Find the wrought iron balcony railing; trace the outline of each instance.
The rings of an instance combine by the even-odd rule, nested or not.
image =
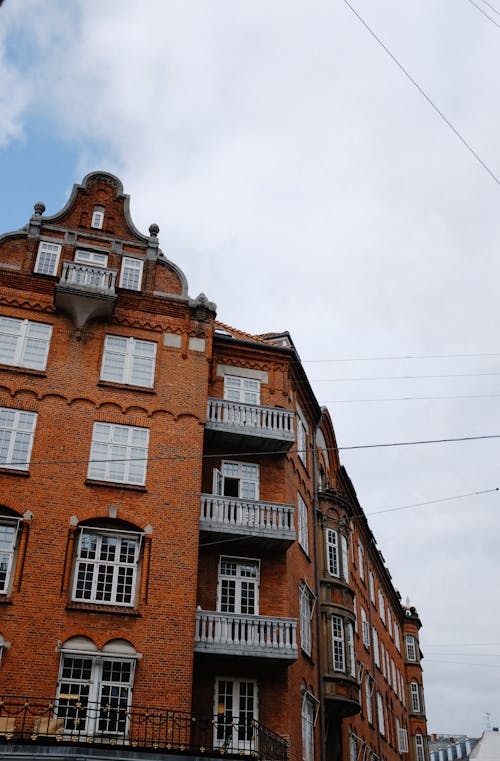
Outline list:
[[[292,661],[298,658],[297,633],[297,621],[293,619],[255,615],[231,614],[197,610],[196,617],[195,642],[195,651],[229,655],[238,655],[269,658]]]
[[[291,542],[295,541],[294,506],[290,505],[205,494],[201,494],[200,529],[236,534],[253,535],[271,539],[284,540]]]
[[[287,742],[254,719],[240,720],[227,714],[199,717],[186,713],[160,708],[128,705],[126,699],[118,696],[96,702],[89,701],[83,697],[65,695],[52,699],[8,695],[0,698],[0,742],[24,743],[32,745],[79,745],[105,747],[119,746],[121,750],[153,750],[157,752],[203,756],[247,756],[265,761],[287,761]]]

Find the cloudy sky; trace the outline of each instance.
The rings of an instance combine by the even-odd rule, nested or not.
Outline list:
[[[220,319],[252,333],[289,329],[321,402],[330,406],[340,446],[500,435],[500,344],[498,338],[500,263],[500,108],[500,0],[352,0],[352,5],[492,172],[492,178],[342,0],[299,2],[295,0],[72,0],[5,0],[0,13],[0,231],[25,225],[35,201],[44,200],[49,215],[63,207],[73,184],[95,168],[117,173],[131,197],[132,216],[141,231],[157,221],[163,250],[186,272],[193,297],[203,290],[217,305]],[[500,439],[342,451],[342,455],[403,600],[408,595],[421,614],[429,731],[481,734],[489,711],[494,725],[500,722],[499,492]],[[389,512],[379,511],[423,502],[434,504]]]

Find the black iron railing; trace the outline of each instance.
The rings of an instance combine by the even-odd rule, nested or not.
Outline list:
[[[118,694],[107,701],[94,702],[62,695],[57,699],[11,696],[0,697],[0,742],[10,742],[49,745],[89,745],[146,750],[159,752],[191,755],[251,757],[265,761],[287,761],[287,742],[254,719],[233,719],[226,714],[214,716],[195,716],[182,712],[159,708],[130,705]]]

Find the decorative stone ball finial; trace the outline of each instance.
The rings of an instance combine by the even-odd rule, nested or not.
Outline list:
[[[152,223],[149,227],[149,232],[152,237],[157,237],[159,232],[159,227],[156,223]]]
[[[44,203],[40,201],[39,201],[34,204],[34,213],[41,216],[44,212],[46,208]]]

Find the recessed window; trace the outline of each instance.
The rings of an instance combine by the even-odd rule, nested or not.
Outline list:
[[[401,651],[400,630],[399,626],[396,620],[394,620],[394,639],[396,647],[399,653]]]
[[[412,712],[420,713],[420,693],[419,686],[417,682],[411,682],[410,685],[411,707]]]
[[[47,324],[7,317],[0,317],[0,363],[20,367],[32,369],[45,370],[52,332],[52,326]]]
[[[345,647],[345,642],[343,620],[340,616],[333,615],[331,619],[332,635],[333,671],[345,672],[346,668]]]
[[[121,288],[138,291],[141,290],[142,281],[143,261],[135,258],[127,257],[123,257],[121,267],[120,280],[119,284]]]
[[[361,580],[364,580],[365,576],[364,565],[364,548],[362,543],[358,541],[358,569],[359,575]]]
[[[221,557],[219,564],[217,610],[223,613],[232,613],[250,615],[258,615],[259,609],[259,561],[245,558]]]
[[[214,713],[217,717],[214,723],[214,747],[223,748],[226,753],[245,755],[257,750],[258,697],[257,690],[257,683],[252,680],[217,678],[215,683],[214,706]]]
[[[309,552],[309,537],[308,514],[307,505],[299,493],[298,498],[298,542],[307,555]]]
[[[37,418],[37,414],[8,408],[0,408],[0,466],[11,469],[22,470],[28,470]]]
[[[231,461],[222,461],[221,466],[221,470],[215,469],[213,476],[214,480],[213,484],[214,494],[221,496],[232,497],[237,499],[252,500],[259,500],[259,464]]]
[[[47,241],[41,241],[39,245],[35,266],[35,273],[46,275],[56,275],[57,273],[61,249],[61,245],[52,243]]]
[[[414,635],[406,635],[405,637],[407,660],[415,662],[417,659],[416,643]]]
[[[362,641],[366,648],[370,648],[370,636],[367,615],[365,610],[361,605],[360,609],[361,613],[362,633]]]
[[[372,698],[374,682],[373,678],[367,673],[365,676],[365,702],[367,718],[369,723],[373,726],[373,711]]]
[[[297,414],[296,418],[297,424],[297,454],[305,466],[307,466],[307,437],[308,427],[304,416],[299,406],[297,404]]]
[[[230,375],[224,375],[224,399],[230,401],[245,404],[256,405],[260,405],[260,380]]]
[[[380,668],[380,655],[379,644],[378,633],[375,627],[372,625],[372,637],[374,657],[375,664]]]
[[[305,582],[301,582],[299,589],[299,604],[300,626],[300,637],[302,650],[310,656],[312,652],[312,618],[314,607],[315,596]]]
[[[376,699],[377,697],[377,707],[378,719],[379,731],[382,736],[385,736],[385,721],[384,712],[383,699],[381,694],[377,692]]]
[[[89,465],[88,472],[88,478],[98,480],[139,485],[145,485],[149,438],[149,429],[122,425],[103,423],[94,423]]]
[[[302,749],[303,751],[302,755],[303,761],[314,761],[314,715],[315,701],[312,695],[306,691],[303,696],[302,703]]]
[[[385,599],[381,591],[379,589],[378,593],[379,611],[380,618],[384,624],[386,622],[385,607]]]
[[[141,535],[137,533],[116,531],[89,527],[80,528],[77,548],[72,599],[77,601],[130,606],[134,605],[136,590]]]
[[[13,518],[0,514],[0,594],[6,594],[10,591],[12,579],[17,539],[19,534],[20,519]]]
[[[100,376],[101,380],[151,388],[154,384],[154,378],[157,344],[153,342],[113,335],[107,335],[105,339],[103,356]]]
[[[74,262],[78,263],[87,264],[91,264],[96,265],[100,267],[107,267],[108,259],[108,255],[91,251],[87,251],[77,250],[74,257]]]
[[[93,211],[91,223],[91,228],[102,229],[104,220],[104,207],[100,206],[95,206]]]
[[[425,761],[424,739],[422,734],[415,734],[416,756],[416,761]]]
[[[408,739],[407,732],[406,728],[401,727],[400,723],[398,718],[396,718],[396,722],[398,741],[398,747],[399,753],[408,753]]]

